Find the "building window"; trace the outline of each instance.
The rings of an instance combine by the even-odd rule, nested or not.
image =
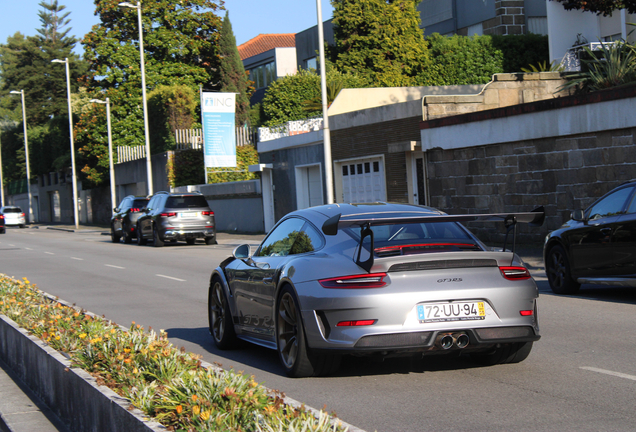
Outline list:
[[[306,69],[312,69],[317,70],[317,59],[315,56],[314,58],[308,59],[305,61]]]
[[[258,89],[266,87],[274,81],[276,80],[276,71],[275,62],[272,62],[259,66],[250,70],[250,78],[255,84],[255,88]]]

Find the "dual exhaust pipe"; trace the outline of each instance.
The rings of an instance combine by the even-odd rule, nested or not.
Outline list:
[[[454,347],[461,349],[465,348],[469,344],[470,340],[469,336],[463,332],[459,332],[457,333],[446,333],[438,336],[436,345],[444,350],[448,350]]]

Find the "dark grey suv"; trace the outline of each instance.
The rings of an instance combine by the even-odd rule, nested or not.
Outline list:
[[[149,200],[147,197],[129,195],[122,200],[118,207],[114,208],[114,213],[111,219],[111,238],[113,243],[118,243],[123,236],[124,243],[131,244],[133,239],[137,237],[136,226],[137,220],[146,206]]]
[[[166,241],[184,240],[189,244],[194,244],[197,238],[204,239],[207,245],[216,244],[216,233],[214,213],[210,208],[204,196],[200,192],[180,193],[157,192],[149,201],[143,213],[137,220],[137,240],[139,245],[145,245],[148,240],[153,240],[156,247],[162,247]]]

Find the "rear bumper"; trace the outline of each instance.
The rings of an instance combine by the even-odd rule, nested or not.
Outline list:
[[[170,229],[165,231],[164,239],[169,240],[184,240],[190,238],[204,238],[215,237],[215,229]]]

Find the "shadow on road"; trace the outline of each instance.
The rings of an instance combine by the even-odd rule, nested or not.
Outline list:
[[[440,355],[435,355],[423,357],[416,355],[391,358],[357,357],[348,355],[343,357],[340,369],[330,376],[334,378],[341,377],[364,376],[421,373],[483,367],[472,362],[468,356]],[[220,367],[240,369],[231,363],[233,362],[241,363],[277,375],[284,376],[285,372],[280,364],[276,351],[245,342],[240,343],[238,349],[228,350],[219,350],[214,344],[207,327],[198,328],[174,328],[166,329],[169,338],[173,344],[178,345],[179,340],[194,343],[214,355],[225,359]]]

